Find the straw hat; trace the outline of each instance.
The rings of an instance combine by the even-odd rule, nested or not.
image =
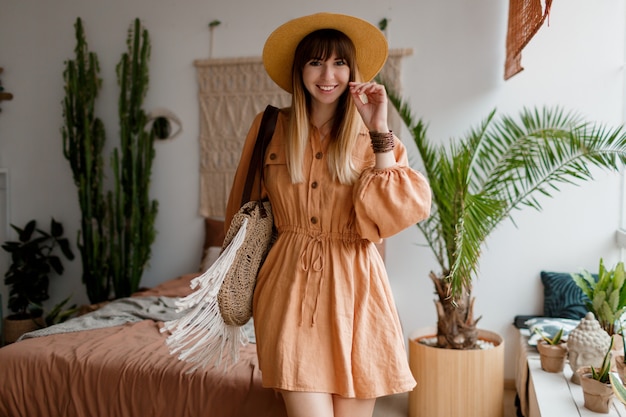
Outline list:
[[[349,37],[355,46],[357,64],[364,82],[372,80],[382,68],[388,56],[388,48],[387,41],[384,35],[378,28],[366,21],[358,18],[346,15],[329,13],[319,13],[298,18],[287,22],[273,31],[267,39],[263,51],[263,62],[268,75],[285,91],[292,93],[292,85],[291,74],[296,47],[305,36],[319,29],[334,29],[340,31]]]

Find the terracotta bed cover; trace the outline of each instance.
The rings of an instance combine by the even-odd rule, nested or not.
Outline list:
[[[191,374],[184,373],[190,366],[170,355],[164,342],[167,335],[158,331],[163,322],[155,318],[168,316],[171,312],[167,302],[150,309],[153,319],[141,316],[113,326],[100,327],[94,318],[94,328],[55,332],[54,326],[44,335],[29,337],[0,349],[0,417],[248,417],[285,417],[286,413],[281,399],[273,390],[262,388],[256,353],[256,345],[250,344],[242,348],[239,362],[227,369],[203,369]],[[129,301],[152,302],[189,294],[189,281],[197,274],[188,274],[138,294]],[[81,323],[90,326],[91,321],[83,319]]]

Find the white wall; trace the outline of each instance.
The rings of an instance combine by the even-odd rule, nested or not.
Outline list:
[[[415,112],[429,122],[431,136],[443,140],[462,135],[496,106],[500,111],[516,112],[523,106],[559,104],[595,119],[615,124],[623,122],[625,9],[622,0],[554,2],[549,28],[544,26],[522,54],[525,70],[508,81],[503,80],[504,51],[509,2],[498,0],[451,1],[380,0],[366,6],[358,0],[305,2],[301,0],[231,1],[166,0],[54,1],[3,1],[0,10],[0,80],[15,99],[0,103],[0,168],[8,169],[10,182],[10,222],[21,225],[33,218],[47,225],[51,215],[64,223],[69,236],[75,236],[79,226],[77,196],[68,162],[63,158],[61,138],[64,60],[73,58],[75,18],[82,17],[90,49],[98,53],[104,85],[97,103],[97,112],[106,124],[109,148],[118,143],[116,65],[125,49],[126,32],[135,17],[141,17],[152,38],[151,81],[145,108],[168,107],[181,117],[184,133],[175,140],[158,143],[151,192],[160,205],[152,260],[142,284],[149,286],[197,269],[202,239],[202,219],[197,215],[199,162],[197,89],[193,60],[209,57],[209,22],[217,18],[223,22],[215,31],[213,57],[258,56],[271,29],[291,18],[323,10],[355,14],[374,23],[385,17],[391,21],[388,31],[391,48],[414,48],[414,55],[405,60],[403,84]],[[515,315],[542,312],[541,269],[562,270],[595,269],[600,256],[613,264],[620,256],[613,237],[621,217],[621,177],[600,172],[596,182],[577,187],[565,187],[557,199],[545,200],[543,213],[524,211],[516,217],[518,228],[507,223],[494,234],[485,250],[475,291],[481,326],[501,333],[507,341],[506,378],[514,377],[515,332],[511,324]],[[387,253],[391,281],[406,334],[417,327],[434,324],[433,290],[426,273],[435,266],[427,250],[415,245],[421,238],[414,227],[389,240]],[[79,261],[72,262],[65,275],[51,284],[52,302],[57,302],[72,292],[76,303],[86,302]]]

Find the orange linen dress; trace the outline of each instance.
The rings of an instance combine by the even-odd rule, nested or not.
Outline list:
[[[264,386],[283,390],[333,393],[344,397],[373,398],[411,390],[416,384],[408,365],[403,335],[384,264],[374,244],[428,217],[431,199],[429,184],[422,175],[408,167],[405,147],[396,139],[395,155],[398,165],[384,169],[374,169],[374,157],[368,135],[364,132],[353,152],[354,163],[363,173],[352,187],[331,179],[327,166],[326,152],[329,140],[322,141],[314,128],[304,158],[304,183],[292,184],[287,170],[284,147],[289,118],[281,110],[273,138],[265,154],[264,193],[271,201],[278,237],[259,273],[254,295],[253,312],[259,361]],[[247,170],[261,119],[258,114],[246,139],[227,210],[227,226],[238,208]],[[258,182],[253,189],[253,199],[258,198]]]

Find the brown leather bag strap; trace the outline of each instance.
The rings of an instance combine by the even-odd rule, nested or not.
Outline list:
[[[265,109],[259,129],[247,176],[246,181],[242,195],[241,206],[250,201],[251,192],[256,174],[256,172],[260,171],[259,191],[261,191],[263,175],[263,164],[265,151],[272,137],[274,132],[279,111],[279,109],[269,104]]]

